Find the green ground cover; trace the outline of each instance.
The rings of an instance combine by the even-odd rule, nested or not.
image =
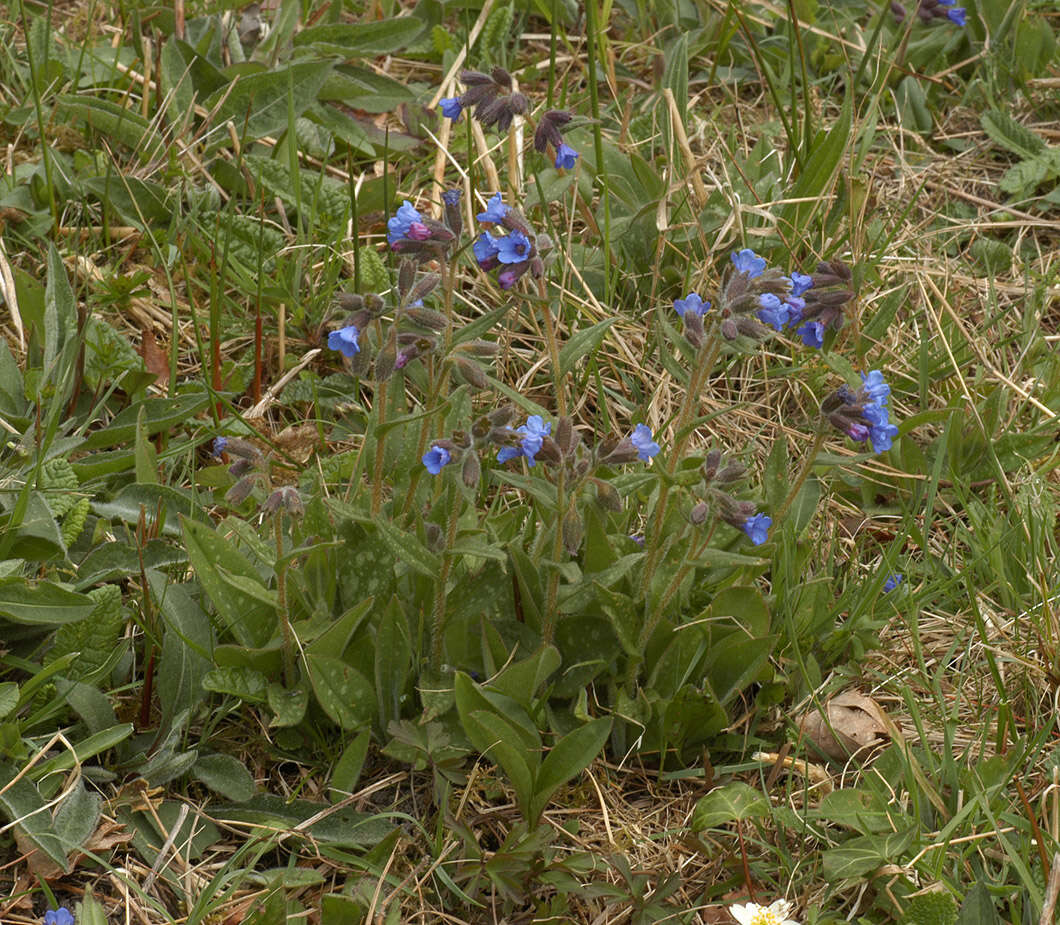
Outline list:
[[[1060,572],[1056,563],[1060,378],[1060,15],[1050,2],[770,3],[523,0],[152,5],[19,2],[0,13],[0,123],[5,155],[0,220],[0,921],[16,923],[707,922],[1052,923],[1060,881]]]

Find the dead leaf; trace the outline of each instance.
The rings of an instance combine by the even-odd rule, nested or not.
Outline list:
[[[856,753],[864,753],[882,740],[888,740],[888,729],[891,725],[884,712],[874,700],[854,690],[847,690],[826,702],[824,713],[815,708],[802,715],[798,721],[798,725],[806,739],[827,755],[838,760],[843,760]]]
[[[319,443],[319,433],[315,424],[304,424],[302,425],[290,425],[276,435],[275,442],[280,449],[299,464],[304,465],[309,459]]]
[[[142,330],[141,344],[139,353],[143,359],[145,368],[148,372],[154,374],[156,383],[168,381],[170,373],[168,357],[158,344],[153,331],[145,326]]]

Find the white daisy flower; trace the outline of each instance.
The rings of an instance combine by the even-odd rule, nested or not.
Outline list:
[[[792,909],[791,903],[785,900],[778,900],[766,907],[755,903],[737,904],[730,907],[730,912],[740,925],[799,925],[799,923],[787,917]]]

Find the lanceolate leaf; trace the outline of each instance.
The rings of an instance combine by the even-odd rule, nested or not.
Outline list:
[[[34,583],[22,578],[8,578],[0,580],[0,616],[17,623],[30,624],[57,625],[74,622],[85,618],[96,608],[96,602],[89,596],[66,590],[50,582],[40,582]]]
[[[533,800],[528,821],[534,824],[557,789],[586,769],[600,753],[611,731],[612,721],[611,717],[601,717],[573,730],[561,739],[547,755],[538,772],[535,783]]]
[[[333,66],[332,62],[317,60],[292,64],[287,68],[238,77],[232,86],[221,88],[206,101],[205,106],[209,109],[219,105],[215,120],[218,125],[230,120],[235,124],[237,132],[253,138],[279,133],[288,127],[289,101],[293,106],[294,116],[299,116],[314,102]]]

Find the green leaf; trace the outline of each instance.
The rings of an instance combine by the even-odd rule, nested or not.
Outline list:
[[[77,314],[76,301],[62,260],[54,245],[49,242],[47,262],[47,279],[43,325],[44,350],[43,369],[46,374],[58,375],[60,371],[56,367],[56,363],[67,341],[77,334]]]
[[[164,633],[156,681],[158,696],[162,714],[161,728],[167,732],[175,717],[183,713],[190,714],[204,698],[202,682],[211,667],[211,655],[214,643],[212,628],[208,617],[182,584],[171,583],[164,574],[150,568],[146,573],[153,602],[160,612],[164,625]]]
[[[67,590],[53,583],[44,581],[32,583],[26,579],[12,577],[0,580],[0,616],[17,623],[44,625],[57,625],[75,622],[86,618],[95,610],[96,602],[90,597]]]
[[[440,565],[439,558],[425,547],[418,538],[404,531],[382,516],[374,521],[379,537],[397,560],[406,564],[415,571],[428,578],[438,580]]]
[[[528,822],[533,822],[532,813],[534,790],[534,775],[532,767],[536,767],[538,756],[526,750],[516,729],[498,714],[484,710],[475,710],[460,716],[464,730],[482,754],[496,764],[503,770],[515,792],[517,804]]]
[[[402,702],[412,657],[411,647],[408,638],[408,620],[399,599],[394,595],[384,611],[377,627],[375,645],[375,679],[378,707],[379,729],[386,730],[391,721],[400,719]]]
[[[274,728],[289,727],[296,726],[302,722],[308,707],[309,691],[304,685],[289,689],[278,683],[270,683],[267,690],[267,702],[274,715],[269,725]]]
[[[913,840],[914,830],[907,830],[879,835],[860,836],[846,842],[840,847],[825,851],[822,856],[823,872],[825,880],[835,883],[839,880],[861,878],[886,864],[895,863]]]
[[[289,94],[294,116],[299,116],[314,102],[334,66],[331,61],[314,60],[294,63],[285,68],[237,77],[232,84],[215,92],[203,103],[207,109],[218,108],[214,121],[218,126],[231,119],[240,135],[245,132],[248,138],[257,138],[282,132],[288,127],[289,111]]]
[[[89,616],[84,620],[63,625],[56,634],[54,643],[43,663],[48,664],[68,653],[77,653],[77,659],[66,673],[71,679],[80,680],[87,679],[105,665],[115,654],[125,623],[121,590],[117,585],[104,585],[88,592],[87,596],[96,604]]]
[[[612,317],[586,328],[578,330],[561,349],[559,355],[559,360],[561,375],[565,376],[572,370],[579,360],[595,351],[599,346],[610,327],[616,322],[617,318]]]
[[[361,729],[370,724],[377,708],[373,686],[357,669],[338,658],[310,653],[305,654],[305,664],[317,701],[332,720],[344,729]]]
[[[277,619],[275,609],[236,587],[223,577],[219,567],[224,568],[230,575],[237,575],[258,582],[258,575],[254,567],[237,548],[208,526],[181,516],[181,520],[186,548],[196,575],[223,622],[242,646],[255,648],[264,645],[272,635]]]
[[[767,798],[759,791],[742,782],[734,782],[717,788],[698,801],[692,815],[690,827],[696,832],[747,819],[766,817],[770,812],[770,804]]]
[[[536,776],[533,801],[528,822],[534,824],[557,789],[585,770],[600,753],[610,734],[612,725],[612,717],[601,717],[573,730],[561,739],[547,754]]]
[[[12,765],[0,762],[0,809],[9,820],[18,823],[15,827],[16,835],[29,843],[29,847],[40,851],[64,871],[68,870],[67,851],[54,827],[50,813],[36,786],[25,776],[15,780],[19,772]]]
[[[549,645],[540,648],[527,658],[517,662],[512,662],[488,682],[488,687],[507,695],[518,702],[529,711],[540,687],[561,665],[562,659],[556,646]]]
[[[256,790],[254,779],[243,763],[233,756],[221,754],[200,755],[192,769],[193,776],[211,789],[235,803],[245,802],[253,796]]]
[[[357,735],[344,750],[333,770],[329,782],[329,795],[336,802],[349,796],[355,792],[363,768],[371,738],[370,732],[366,730]]]
[[[292,831],[320,842],[358,847],[374,846],[393,831],[393,825],[387,820],[375,814],[359,812],[346,808],[332,812],[324,812],[331,808],[328,804],[316,803],[305,800],[291,800],[272,794],[258,793],[250,801],[237,805],[216,807],[211,812],[211,816],[222,822],[235,823],[284,831]],[[304,824],[310,819],[317,816],[323,817],[310,825]]]
[[[101,800],[98,794],[87,792],[82,779],[78,779],[72,791],[59,805],[54,818],[54,827],[59,838],[68,852],[79,849],[95,831],[100,815]]]
[[[778,218],[782,224],[799,233],[809,226],[812,218],[827,200],[844,153],[851,142],[852,97],[849,90],[845,96],[839,118],[828,133],[813,146],[808,156],[802,173],[786,195],[791,201],[781,208]]]
[[[180,126],[191,115],[195,94],[190,69],[178,46],[178,40],[172,36],[162,46],[160,58],[161,90],[168,104],[165,108],[165,114],[168,124],[172,127]]]
[[[13,682],[4,682],[0,684],[0,719],[2,719],[10,714],[15,708],[19,701],[19,691],[17,683]]]
[[[129,737],[133,731],[133,725],[129,723],[121,723],[77,741],[72,750],[66,749],[55,756],[41,763],[34,768],[31,775],[34,779],[41,780],[52,774],[64,774],[78,765],[97,755],[114,747]]]
[[[108,925],[107,916],[100,902],[96,899],[89,887],[84,894],[77,916],[77,925]]]
[[[1046,151],[1047,145],[1044,139],[1018,121],[1008,113],[1002,110],[989,110],[981,114],[980,119],[982,128],[993,141],[1012,153],[1016,154],[1023,158],[1033,158]]]
[[[977,881],[965,896],[960,908],[957,920],[957,925],[1002,925],[1002,920],[997,913],[994,901],[988,888],[983,882]]]
[[[1022,198],[1032,195],[1041,184],[1055,180],[1060,174],[1060,148],[1051,148],[1041,154],[1020,162],[1007,170],[999,183],[999,188],[1008,194]]]
[[[86,450],[131,443],[135,440],[141,406],[146,408],[143,425],[151,436],[179,425],[187,423],[207,407],[210,401],[209,394],[204,390],[181,395],[175,398],[148,398],[124,408],[108,425],[87,435],[78,449]]]
[[[111,100],[87,95],[59,95],[56,99],[56,116],[68,121],[72,118],[85,122],[110,141],[121,144],[138,154],[141,162],[145,163],[158,156],[165,148],[165,144],[155,125],[130,106],[124,106]]]
[[[424,28],[424,23],[418,18],[407,16],[360,23],[333,23],[307,28],[296,34],[293,41],[295,47],[313,45],[322,54],[338,54],[350,57],[373,57],[398,51],[408,46]]]
[[[203,678],[202,685],[205,690],[231,695],[248,702],[265,703],[268,682],[264,675],[249,667],[212,668]]]

